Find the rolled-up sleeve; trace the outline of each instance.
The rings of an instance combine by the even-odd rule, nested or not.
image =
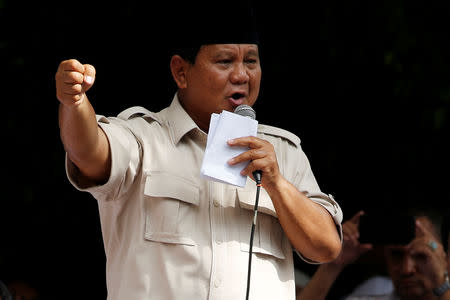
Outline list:
[[[66,153],[66,173],[69,180],[74,187],[81,191],[85,191],[90,193],[98,200],[110,201],[118,198],[127,191],[133,181],[138,170],[140,158],[140,146],[134,135],[130,130],[125,121],[115,118],[107,118],[97,114],[97,122],[107,136],[111,153],[111,168],[110,175],[106,183],[100,185],[86,184],[77,168],[70,160]]]
[[[296,179],[295,180],[294,185],[310,199],[323,207],[327,210],[334,221],[334,222],[342,244],[343,239],[342,226],[343,213],[339,205],[332,195],[326,194],[321,191],[314,175],[311,168],[309,161],[304,152],[299,148],[300,153],[299,156],[299,163],[297,169]],[[305,261],[309,263],[317,263],[306,258],[296,251],[299,256]]]

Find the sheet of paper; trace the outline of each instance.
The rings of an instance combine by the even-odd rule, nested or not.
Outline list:
[[[250,118],[241,116],[224,110],[220,115],[214,114],[211,116],[210,127],[207,142],[207,146],[205,152],[201,169],[201,176],[207,179],[226,183],[242,187],[246,185],[247,176],[243,176],[239,173],[246,167],[249,162],[245,162],[231,166],[228,164],[228,160],[248,150],[248,147],[232,147],[227,144],[227,141],[234,138],[249,136],[256,136],[258,122]]]

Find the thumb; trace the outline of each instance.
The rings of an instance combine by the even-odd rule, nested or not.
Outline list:
[[[88,64],[85,64],[83,65],[84,69],[84,75],[82,87],[82,91],[85,92],[91,88],[94,83],[95,79],[96,70],[95,69],[92,65]]]
[[[350,220],[355,224],[359,225],[360,217],[364,215],[365,213],[365,212],[361,210],[362,211],[357,212]]]
[[[423,237],[427,235],[428,234],[428,230],[426,229],[421,221],[417,220],[415,220],[415,233],[416,237]]]

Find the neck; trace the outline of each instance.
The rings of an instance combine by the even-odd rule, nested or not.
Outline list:
[[[210,116],[211,115],[207,116],[202,115],[202,113],[193,109],[192,110],[192,106],[188,105],[184,95],[181,91],[178,91],[178,98],[181,105],[186,112],[192,119],[199,128],[207,134],[209,130]]]

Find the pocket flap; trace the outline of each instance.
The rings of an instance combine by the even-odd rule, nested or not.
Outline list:
[[[177,199],[181,201],[193,204],[199,206],[199,186],[187,179],[182,177],[171,174],[166,173],[154,172],[150,172],[146,178],[144,192],[144,194],[153,197],[164,197]]]
[[[258,204],[258,212],[264,213],[273,216],[277,218],[277,215],[271,199],[267,192],[261,187]],[[245,209],[252,210],[254,209],[254,205],[256,200],[256,189],[247,190],[237,189],[237,192],[240,206]]]

